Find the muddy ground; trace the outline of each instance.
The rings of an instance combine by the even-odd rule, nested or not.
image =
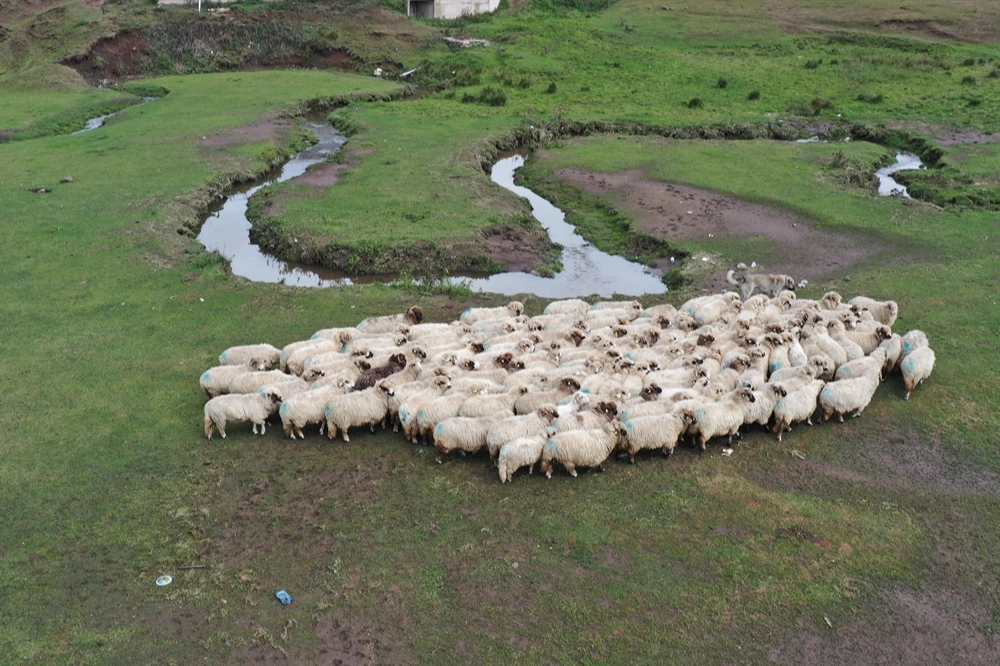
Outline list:
[[[806,218],[782,209],[746,201],[700,188],[653,181],[637,170],[614,174],[596,173],[574,167],[554,172],[557,176],[593,194],[610,197],[631,215],[636,230],[670,241],[721,238],[766,237],[773,244],[775,257],[766,266],[766,272],[790,274],[797,280],[807,279],[811,282],[842,275],[851,268],[888,250],[875,238],[822,230]],[[727,286],[723,277],[714,277],[704,288],[718,289]],[[839,248],[835,254],[827,251],[829,247]],[[747,257],[746,264],[755,259]]]

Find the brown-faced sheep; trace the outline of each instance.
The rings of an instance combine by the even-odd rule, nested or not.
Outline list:
[[[356,328],[365,335],[371,335],[392,332],[397,330],[401,327],[413,325],[422,323],[423,315],[422,309],[418,306],[412,306],[404,312],[400,314],[367,318],[358,324]]]
[[[372,387],[378,382],[405,369],[407,366],[406,355],[397,353],[392,355],[386,364],[372,368],[361,375],[354,383],[354,390],[359,391]]]

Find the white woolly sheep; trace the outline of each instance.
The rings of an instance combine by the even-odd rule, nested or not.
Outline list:
[[[359,331],[365,335],[369,335],[386,333],[398,330],[400,327],[420,324],[423,319],[423,314],[422,309],[418,306],[412,306],[403,313],[392,315],[368,318],[359,323],[356,327]]]
[[[618,444],[620,425],[609,421],[599,430],[578,430],[559,432],[550,437],[543,449],[540,469],[550,479],[553,471],[553,463],[560,462],[571,476],[577,477],[576,467],[595,467],[604,472],[603,464]]]
[[[530,390],[525,386],[520,386],[509,390],[505,393],[476,395],[468,397],[461,405],[458,412],[458,416],[469,417],[488,417],[496,415],[514,416],[514,404]]]
[[[272,392],[234,395],[221,395],[208,400],[204,408],[204,431],[207,438],[212,439],[213,431],[217,428],[223,439],[227,437],[225,430],[227,423],[251,421],[253,425],[253,433],[258,435],[258,425],[260,429],[259,435],[265,434],[265,420],[277,410],[282,401],[282,395]]]
[[[343,381],[337,385],[323,387],[286,397],[278,411],[286,435],[294,440],[296,436],[304,440],[303,428],[312,424],[321,424],[320,432],[322,436],[326,417],[326,408],[331,396],[342,395],[351,390],[350,384]]]
[[[447,419],[437,424],[433,431],[433,439],[434,445],[437,450],[436,463],[441,464],[444,456],[454,451],[460,451],[463,455],[476,453],[487,446],[487,435],[491,428],[505,417],[499,414],[486,417],[470,417],[460,416]]]
[[[229,392],[229,384],[232,379],[241,374],[265,370],[265,362],[259,361],[254,365],[245,364],[239,365],[223,365],[214,367],[207,370],[201,375],[199,382],[204,393],[210,398]]]
[[[393,429],[395,433],[401,428],[406,439],[412,441],[415,427],[416,414],[423,405],[443,395],[445,391],[451,388],[451,379],[446,375],[437,375],[428,380],[421,380],[415,383],[409,383],[394,387],[393,394],[389,399],[390,414],[395,414]],[[387,385],[393,386],[391,382],[383,382]],[[407,424],[411,424],[411,428],[407,429]]]
[[[877,348],[868,355],[860,359],[853,360],[839,367],[835,374],[834,379],[839,380],[868,374],[877,373],[881,381],[883,369],[885,366],[888,354],[887,350],[883,348]]]
[[[258,365],[261,361],[265,365],[259,369],[263,370],[279,363],[280,350],[269,344],[263,343],[252,345],[235,346],[227,349],[220,354],[219,361],[221,365]]]
[[[749,407],[756,399],[752,391],[745,388],[739,388],[721,397],[715,401],[703,403],[691,410],[691,425],[688,432],[698,437],[699,448],[703,452],[706,448],[706,444],[713,436],[726,435],[731,446],[733,436],[738,434],[739,429],[744,423]]]
[[[857,296],[848,301],[848,305],[856,305],[862,307],[870,313],[877,322],[891,327],[894,323],[898,315],[898,304],[894,301],[878,301],[862,296]]]
[[[534,464],[540,461],[547,437],[536,435],[532,436],[520,437],[504,444],[499,450],[497,456],[497,465],[500,479],[502,483],[510,481],[514,473],[522,467],[529,466],[529,475],[533,472]]]
[[[494,425],[487,434],[486,443],[491,459],[495,461],[502,446],[518,438],[544,435],[546,429],[557,418],[556,405],[549,404],[541,406],[531,414],[519,415],[505,418]]]
[[[579,316],[584,316],[591,307],[591,305],[585,301],[578,299],[564,299],[550,302],[543,310],[543,315],[563,315],[567,314]]]
[[[665,456],[669,457],[673,452],[680,437],[691,424],[691,413],[682,414],[669,412],[665,414],[637,417],[624,422],[619,434],[623,447],[628,455],[630,463],[635,463],[635,454],[642,450],[660,449]]]
[[[843,422],[844,415],[851,412],[853,417],[859,417],[870,402],[879,384],[878,374],[866,375],[827,383],[820,393],[819,398],[819,405],[823,411],[823,421],[827,420],[835,413],[838,417],[838,421]]]
[[[883,377],[887,376],[889,372],[897,366],[899,361],[902,356],[902,337],[898,334],[894,333],[887,339],[882,341],[879,346],[886,350],[886,360],[883,369]]]
[[[756,424],[766,428],[773,414],[776,404],[787,395],[787,390],[782,384],[768,383],[758,390],[754,390],[755,401],[749,407],[744,420],[744,425]]]
[[[885,340],[889,339],[893,333],[888,326],[877,324],[868,328],[861,328],[860,326],[853,330],[846,330],[846,337],[856,343],[866,355],[870,353],[875,349]]]
[[[352,343],[359,334],[359,331],[352,326],[347,328],[329,328],[316,331],[310,339],[314,341],[323,340],[329,340],[340,344],[342,349]]]
[[[340,431],[344,442],[349,442],[349,428],[368,424],[373,433],[375,424],[384,422],[388,413],[388,398],[392,393],[392,389],[381,382],[374,387],[358,392],[351,392],[341,395],[330,396],[325,412],[328,439],[334,439]]]
[[[929,344],[926,334],[918,330],[911,330],[902,336],[902,353],[904,357],[919,348],[928,346]]]
[[[554,389],[542,392],[529,392],[519,398],[514,405],[515,414],[524,415],[533,412],[542,405],[550,403],[557,404],[581,389],[580,381],[574,377],[567,377],[562,379]]]
[[[899,365],[903,375],[906,392],[905,400],[908,400],[911,392],[931,374],[935,361],[935,355],[931,348],[925,346],[916,349],[904,356]]]
[[[470,325],[481,321],[488,320],[499,319],[507,317],[516,317],[522,314],[524,310],[524,304],[518,301],[511,301],[507,306],[491,308],[469,308],[460,315],[460,321]]]
[[[430,443],[434,427],[446,419],[458,416],[462,405],[470,396],[484,393],[479,389],[472,389],[467,391],[444,395],[428,403],[423,404],[411,421],[403,421],[404,434],[410,434],[410,440],[417,444],[422,441]]]
[[[805,420],[811,427],[812,423],[811,418],[817,407],[817,397],[826,384],[823,380],[816,379],[794,392],[790,392],[776,403],[774,410],[775,425],[773,431],[778,435],[778,442],[782,441],[782,434],[791,430],[790,425]]]
[[[232,378],[229,383],[228,388],[228,393],[233,394],[247,394],[256,392],[258,389],[269,384],[278,383],[286,381],[292,377],[292,376],[279,370],[269,370],[267,371],[255,371],[242,373]]]

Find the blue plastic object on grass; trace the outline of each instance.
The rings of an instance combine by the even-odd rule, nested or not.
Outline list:
[[[284,590],[280,590],[276,592],[276,596],[284,606],[290,604],[293,600],[292,596]]]

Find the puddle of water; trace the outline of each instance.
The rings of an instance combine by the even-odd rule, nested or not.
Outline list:
[[[879,180],[879,195],[884,196],[901,196],[906,198],[910,198],[905,186],[902,185],[893,179],[890,175],[903,170],[924,169],[925,167],[919,158],[915,155],[907,153],[898,153],[896,156],[896,163],[875,172]]]
[[[563,270],[550,279],[522,272],[505,273],[468,281],[474,290],[505,294],[531,293],[544,298],[564,298],[595,295],[609,297],[615,294],[630,296],[666,293],[667,289],[660,278],[648,268],[619,256],[610,255],[599,250],[576,233],[575,227],[565,222],[564,213],[552,204],[527,188],[514,184],[514,173],[525,162],[522,156],[516,155],[499,161],[492,167],[491,178],[494,182],[529,201],[534,216],[548,232],[553,241],[565,247],[562,256]]]

